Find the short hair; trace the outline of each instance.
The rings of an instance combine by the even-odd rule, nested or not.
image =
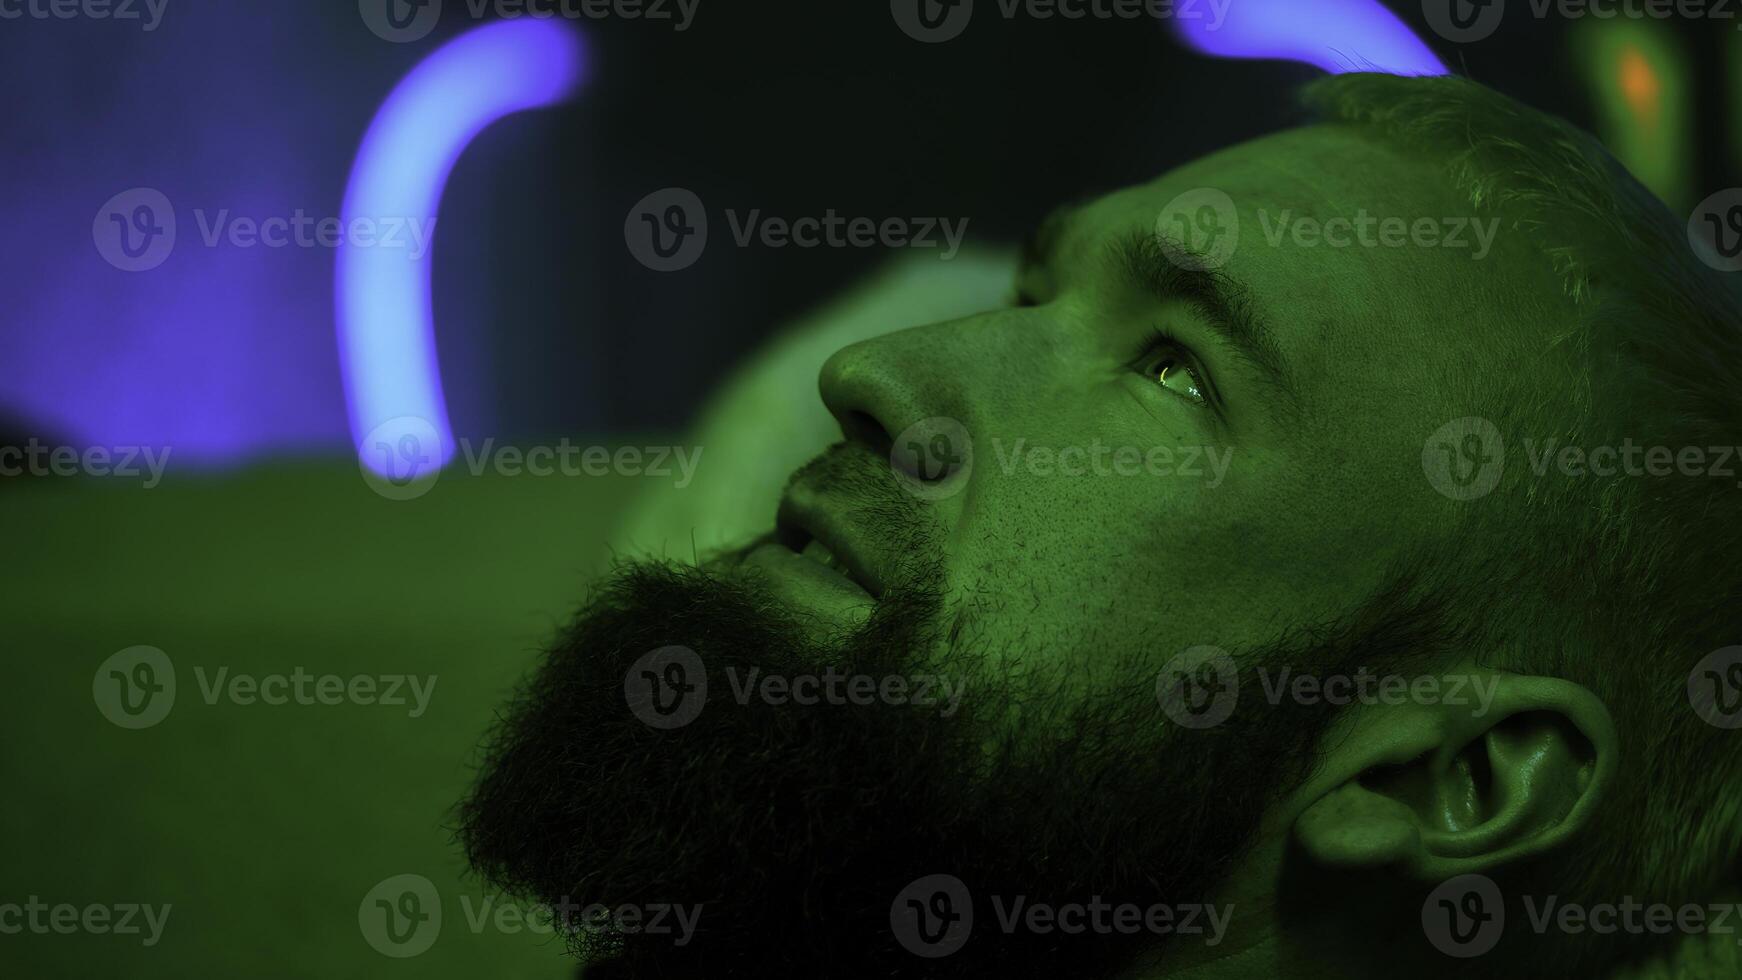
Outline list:
[[[1550,883],[1566,902],[1706,901],[1735,884],[1742,836],[1742,734],[1706,724],[1689,704],[1688,673],[1702,657],[1742,639],[1742,474],[1730,477],[1541,478],[1510,464],[1497,491],[1480,500],[1447,503],[1462,528],[1483,524],[1494,547],[1467,559],[1459,574],[1482,584],[1493,651],[1482,659],[1496,669],[1558,676],[1583,684],[1609,705],[1621,742],[1613,797],[1581,840],[1559,854]],[[1325,78],[1305,88],[1302,99],[1321,122],[1353,126],[1442,167],[1450,188],[1521,240],[1559,294],[1544,297],[1554,323],[1522,323],[1504,340],[1512,375],[1469,386],[1440,422],[1472,414],[1491,419],[1514,447],[1526,433],[1584,446],[1619,446],[1625,438],[1666,447],[1721,447],[1742,444],[1742,302],[1734,281],[1698,259],[1679,221],[1589,134],[1466,78],[1352,74]],[[1558,957],[1649,956],[1654,937],[1617,935],[1609,947],[1587,933],[1576,943],[1546,943]],[[1563,372],[1529,370],[1550,360]]]

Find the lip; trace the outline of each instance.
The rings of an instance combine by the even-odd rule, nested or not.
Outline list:
[[[797,554],[813,539],[829,549],[845,568],[848,577],[874,599],[880,598],[885,591],[887,580],[879,567],[862,548],[856,547],[839,523],[813,494],[795,486],[783,496],[777,511],[775,537],[777,541]]]
[[[776,599],[806,619],[815,618],[829,635],[840,629],[855,629],[868,621],[876,606],[876,599],[844,570],[790,548],[779,531],[766,535],[746,551],[741,560],[744,565],[758,569],[768,577],[764,580]],[[803,531],[787,531],[789,537],[804,537]]]

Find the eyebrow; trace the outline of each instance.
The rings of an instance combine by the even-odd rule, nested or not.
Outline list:
[[[1218,268],[1213,268],[1200,251],[1158,232],[1138,232],[1117,240],[1109,252],[1116,272],[1129,285],[1152,296],[1159,304],[1181,303],[1193,310],[1228,348],[1263,374],[1268,381],[1293,401],[1296,391],[1287,363],[1266,320],[1253,307],[1251,288]]]
[[[1253,367],[1298,410],[1298,393],[1287,363],[1266,320],[1254,309],[1250,287],[1210,264],[1201,252],[1161,233],[1139,231],[1116,240],[1106,254],[1118,279],[1162,304],[1182,303],[1192,309],[1228,349]],[[1066,225],[1079,206],[1067,205],[1051,212],[1021,246],[1022,269],[1046,267],[1054,256]]]

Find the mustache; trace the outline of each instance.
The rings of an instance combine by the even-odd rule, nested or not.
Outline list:
[[[934,516],[900,484],[889,460],[858,443],[841,442],[834,445],[794,472],[787,482],[785,491],[805,490],[827,498],[859,521],[883,533],[893,532],[903,538],[920,536],[936,541],[940,530]]]
[[[877,496],[892,500],[900,495],[888,463],[862,444],[842,441],[834,444],[794,472],[788,481],[788,486],[804,483],[820,491],[858,494],[868,497]]]

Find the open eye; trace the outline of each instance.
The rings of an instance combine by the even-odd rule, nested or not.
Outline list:
[[[1207,404],[1206,390],[1195,368],[1177,354],[1169,350],[1162,350],[1151,355],[1143,361],[1145,375],[1156,384],[1196,404]]]

